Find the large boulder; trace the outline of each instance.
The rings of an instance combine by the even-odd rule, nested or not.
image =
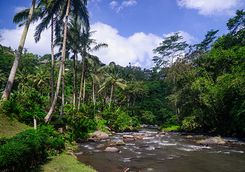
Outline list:
[[[197,141],[197,143],[205,145],[209,145],[216,144],[221,145],[226,144],[225,140],[223,138],[219,137],[213,137],[209,138]]]
[[[95,131],[95,132],[91,134],[89,139],[88,140],[92,141],[96,141],[108,139],[109,137],[110,136],[106,133],[101,131]]]
[[[119,149],[115,147],[108,147],[104,150],[107,152],[119,152]]]

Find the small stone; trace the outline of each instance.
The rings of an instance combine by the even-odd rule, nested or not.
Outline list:
[[[106,147],[105,146],[105,144],[100,144],[95,147],[98,149]]]
[[[187,135],[186,138],[189,139],[193,138],[193,136],[189,135]]]
[[[110,146],[121,146],[125,145],[125,142],[122,140],[117,140],[109,142],[108,146],[109,145]]]
[[[119,149],[115,147],[108,147],[104,150],[107,152],[119,152]]]

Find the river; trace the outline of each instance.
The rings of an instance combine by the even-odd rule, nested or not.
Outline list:
[[[110,141],[92,142],[84,142],[79,145],[79,149],[76,153],[78,160],[93,167],[99,172],[174,172],[245,172],[245,143],[230,138],[230,144],[220,145],[214,145],[204,146],[196,144],[195,140],[205,137],[200,135],[188,136],[179,133],[159,134],[157,131],[144,129],[137,133],[116,133],[110,137]],[[122,140],[124,134],[131,135],[140,135],[144,137],[142,139],[131,141],[127,141],[125,145],[115,146],[121,151],[114,153],[105,151],[104,143]]]

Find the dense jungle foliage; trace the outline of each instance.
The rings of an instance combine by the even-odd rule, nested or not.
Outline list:
[[[108,65],[103,64],[98,57],[91,55],[92,51],[101,48],[105,48],[109,45],[102,43],[97,43],[91,37],[92,31],[80,33],[82,23],[77,21],[73,15],[68,23],[67,42],[65,62],[60,52],[54,55],[48,54],[43,56],[39,56],[26,51],[21,56],[20,64],[18,68],[10,98],[2,103],[1,111],[8,116],[14,117],[23,122],[32,125],[34,119],[38,120],[38,126],[48,122],[56,128],[63,128],[71,140],[86,137],[88,133],[98,129],[105,131],[111,130],[122,131],[136,130],[142,124],[156,124],[164,128],[175,126],[173,128],[185,131],[215,133],[226,135],[233,135],[244,136],[245,128],[245,11],[237,11],[237,15],[227,22],[228,33],[219,37],[215,35],[219,32],[215,30],[209,31],[201,43],[189,46],[178,33],[165,38],[153,51],[156,55],[153,59],[155,66],[151,69],[144,69],[129,65],[125,68],[112,62]],[[3,91],[15,56],[15,50],[1,45],[0,50],[0,90]],[[48,120],[44,119],[55,99],[54,86],[56,82],[61,82],[61,88],[57,93],[57,100],[54,104],[54,110]],[[55,45],[62,48],[61,43],[64,35],[56,36]],[[60,77],[61,81],[54,79]]]

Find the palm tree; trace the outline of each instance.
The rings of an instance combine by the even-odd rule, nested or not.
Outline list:
[[[55,34],[58,35],[60,34],[60,27],[62,23],[62,19],[65,17],[60,14],[63,14],[61,10],[63,5],[65,5],[65,1],[55,0],[39,0],[39,2],[35,10],[33,15],[32,22],[38,21],[36,20],[41,19],[41,21],[36,28],[36,31],[34,35],[36,43],[37,42],[39,41],[41,37],[41,33],[51,25],[51,74],[50,78],[51,82],[51,102],[53,101],[54,93],[54,67],[55,63],[54,52],[54,25],[55,27]],[[30,10],[29,8],[28,8],[21,11],[14,16],[14,22],[19,24],[22,25],[24,20],[25,22],[28,18],[28,14]]]
[[[45,117],[45,122],[47,122],[50,120],[56,104],[59,92],[61,80],[62,77],[64,77],[64,68],[66,52],[67,35],[68,21],[69,13],[72,13],[72,15],[77,15],[84,24],[86,27],[84,28],[89,28],[89,23],[88,12],[86,7],[87,3],[87,0],[66,0],[66,10],[65,17],[63,38],[62,49],[62,56],[60,65],[58,78],[57,82],[55,95],[51,106],[49,110],[49,111]]]
[[[72,58],[73,60],[73,106],[75,110],[77,107],[77,66],[78,52],[80,51],[81,47],[81,40],[83,35],[81,31],[82,27],[82,25],[81,21],[78,16],[72,16],[71,20],[69,24],[68,38],[67,42],[68,46],[68,52],[69,50],[74,53],[73,54]]]
[[[98,84],[98,86],[100,82],[100,78],[102,78],[101,74],[102,74],[99,69],[100,69],[103,64],[101,62],[98,57],[90,55],[88,58],[88,62],[90,70],[90,75],[92,79],[92,101],[95,107],[96,103],[96,86],[97,88],[96,84]]]
[[[79,96],[78,103],[78,109],[79,109],[81,105],[81,101],[83,101],[84,103],[85,97],[85,92],[86,82],[85,77],[87,65],[87,58],[93,55],[89,54],[94,51],[100,50],[99,49],[104,47],[108,47],[109,46],[105,43],[97,43],[96,40],[91,38],[94,31],[89,31],[91,32],[83,32],[82,39],[82,50],[81,54],[83,59],[82,62],[82,72],[80,86]],[[93,45],[94,45],[94,47],[90,47]]]
[[[2,100],[4,101],[8,99],[10,95],[14,81],[16,73],[19,63],[22,52],[22,51],[24,47],[25,42],[29,27],[33,17],[35,6],[36,0],[32,0],[32,4],[31,9],[30,9],[28,14],[28,18],[25,23],[25,24],[21,37],[17,51],[15,55],[15,59],[11,69],[7,83],[4,92],[3,90]]]
[[[125,83],[125,79],[124,81],[121,77],[120,79],[118,73],[116,69],[116,64],[113,62],[111,62],[108,66],[102,67],[101,70],[103,70],[105,74],[105,80],[102,85],[99,91],[100,92],[109,86],[112,88],[110,88],[110,92],[109,107],[110,107],[112,103],[114,90],[116,86],[122,89],[125,89],[127,85]]]
[[[55,48],[54,41],[54,32],[57,37],[59,36],[61,31],[60,28],[63,22],[64,14],[64,13],[62,10],[66,4],[65,1],[55,0],[41,0],[39,6],[39,8],[43,9],[41,13],[40,11],[40,18],[42,19],[38,26],[36,27],[36,31],[34,37],[35,37],[35,41],[38,42],[39,41],[41,37],[41,33],[50,26],[51,26],[51,74],[50,78],[51,82],[51,102],[53,102],[54,96],[54,71],[55,63],[54,46]]]

